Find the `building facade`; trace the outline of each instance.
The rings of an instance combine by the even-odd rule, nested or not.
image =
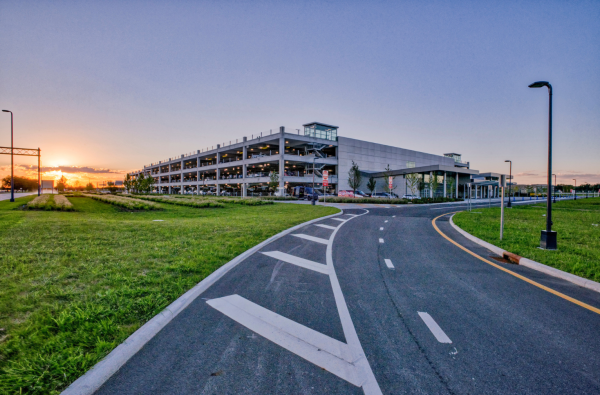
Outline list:
[[[440,184],[446,185],[447,177],[454,177],[457,181],[451,194],[459,195],[459,185],[469,181],[478,171],[470,169],[468,164],[462,162],[460,154],[437,155],[339,136],[337,126],[312,121],[291,133],[281,126],[278,132],[234,141],[150,164],[131,174],[135,176],[141,173],[155,178],[155,193],[197,193],[201,191],[240,196],[264,195],[269,193],[290,194],[295,186],[313,186],[325,192],[335,195],[340,190],[349,190],[348,173],[354,160],[362,171],[364,183],[372,175],[382,187],[390,173],[385,168],[394,171],[394,193],[401,195],[408,192],[404,176],[411,173],[420,173],[425,186],[428,177],[434,176],[443,178]],[[323,187],[323,171],[328,171],[329,186]],[[446,188],[444,196],[449,195]]]

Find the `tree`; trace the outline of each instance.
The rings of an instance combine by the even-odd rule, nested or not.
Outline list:
[[[411,191],[411,195],[415,196],[420,184],[420,178],[419,174],[415,173],[412,173],[405,176],[406,181],[408,189]]]
[[[38,179],[29,179],[29,178],[14,176],[14,186],[15,190],[19,190],[32,191],[37,190],[38,186]],[[11,179],[10,175],[2,178],[2,189],[11,189]]]
[[[143,192],[146,193],[150,193],[152,190],[155,183],[155,178],[150,175],[149,175],[145,177],[142,187]]]
[[[429,177],[428,185],[431,192],[431,197],[435,197],[435,194],[438,188],[439,184],[438,176],[437,176],[436,172],[432,172],[434,173]]]
[[[133,187],[134,192],[139,193],[144,189],[145,185],[145,177],[144,173],[140,173],[135,179]]]
[[[64,175],[62,175],[58,182],[57,186],[57,190],[60,192],[64,192],[64,191],[68,186],[67,181],[68,183],[68,181]]]
[[[92,183],[91,182],[87,182],[89,183],[85,186],[85,190],[89,192],[95,189],[94,188],[94,187]]]
[[[396,188],[393,183],[395,178],[396,177],[391,175],[391,170],[389,165],[389,163],[385,169],[384,176],[384,191],[391,194]],[[389,187],[390,181],[390,176],[392,180],[392,188]]]
[[[360,171],[359,167],[353,160],[352,162],[352,166],[348,174],[348,183],[353,192],[354,197],[356,195],[356,191],[360,186],[362,182],[362,175]]]
[[[107,186],[108,184],[108,188],[107,188],[111,194],[116,194],[117,190],[117,187],[116,187],[114,182],[110,181],[108,181]]]
[[[134,185],[134,181],[129,173],[127,173],[124,180],[124,187],[128,193],[132,192],[133,187]]]
[[[277,190],[279,183],[279,177],[277,172],[273,171],[269,173],[270,180],[268,184],[269,188],[270,191],[274,192]]]
[[[455,179],[452,177],[447,177],[446,183],[447,181],[447,187],[449,190],[450,197],[453,197],[454,195],[454,189]]]
[[[370,176],[368,181],[367,185],[366,185],[371,194],[372,195],[376,188],[376,181],[374,177],[372,176]]]

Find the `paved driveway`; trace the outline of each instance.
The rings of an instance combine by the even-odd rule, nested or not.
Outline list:
[[[521,266],[496,261],[491,252],[470,242],[451,228],[446,213],[465,208],[450,205],[441,208],[433,206],[376,208],[346,210],[343,215],[308,225],[271,243],[235,267],[187,307],[101,387],[97,394],[391,394],[414,393],[434,394],[541,393],[547,394],[600,393],[600,314],[548,291],[550,289],[600,309],[600,294]],[[537,283],[537,286],[465,252],[446,239],[432,225],[434,217],[441,232],[483,258]]]

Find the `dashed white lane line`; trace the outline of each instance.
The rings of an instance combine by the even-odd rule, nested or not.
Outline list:
[[[388,223],[388,220],[385,220],[384,223]]]
[[[395,218],[396,216],[397,215],[393,215],[392,218]]]
[[[354,365],[355,359],[349,345],[325,335],[264,308],[235,294],[206,301],[209,305],[256,333],[285,348],[307,360],[321,367],[356,386],[361,386],[365,380],[363,372]]]
[[[383,238],[379,238],[379,243],[384,243],[384,239]]]
[[[333,226],[322,224],[315,224],[315,226],[316,226],[327,229],[334,230],[338,228]]]
[[[326,265],[285,253],[278,251],[272,251],[268,252],[260,252],[263,254],[282,261],[301,267],[305,268],[325,274],[329,274],[329,269]]]
[[[384,259],[385,263],[389,269],[395,269],[390,259]]]
[[[424,312],[418,312],[419,315],[439,342],[442,343],[453,343],[449,338],[435,321],[428,313]]]
[[[292,236],[298,237],[303,239],[319,243],[327,245],[329,242],[329,240],[312,236],[304,234],[292,234]]]
[[[380,227],[380,231],[383,231],[385,229],[382,227]]]
[[[339,218],[332,218],[330,219],[342,222],[346,222],[347,220]]]

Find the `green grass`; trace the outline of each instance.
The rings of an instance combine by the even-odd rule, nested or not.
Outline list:
[[[528,206],[515,205],[510,209],[505,209],[505,224],[503,241],[499,241],[499,228],[500,208],[475,209],[482,214],[462,212],[454,216],[454,222],[461,228],[477,237],[516,254],[576,275],[600,282],[600,198],[558,201],[553,207],[553,228],[558,234],[558,250],[554,251],[543,250],[539,249],[540,233],[545,228],[546,218],[545,203]]]
[[[119,207],[83,197],[71,197],[75,212],[20,210],[32,197],[17,198],[14,203],[0,201],[0,329],[0,393],[57,394],[91,367],[142,325],[173,301],[219,267],[241,253],[282,230],[311,219],[339,212],[335,208],[303,205],[283,205],[250,206],[230,204],[220,209],[202,209],[157,203],[163,210],[130,212]]]

